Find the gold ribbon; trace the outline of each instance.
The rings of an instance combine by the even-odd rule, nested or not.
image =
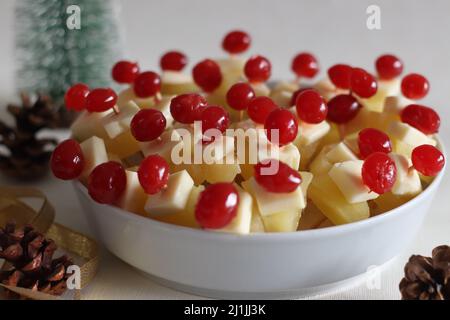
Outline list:
[[[74,299],[80,299],[80,290],[89,284],[95,275],[98,268],[99,261],[97,244],[94,240],[84,235],[57,223],[54,223],[55,212],[53,207],[43,193],[37,189],[24,187],[0,187],[0,225],[4,225],[8,222],[12,220],[16,221],[17,227],[21,227],[27,224],[31,224],[36,230],[44,234],[49,238],[53,239],[58,246],[60,248],[83,259],[84,263],[80,266],[81,278],[81,288],[75,291]],[[24,288],[7,286],[0,283],[0,286],[19,294],[24,297],[37,300],[51,300],[58,299],[58,297]],[[20,199],[33,198],[41,199],[42,203],[37,211]]]

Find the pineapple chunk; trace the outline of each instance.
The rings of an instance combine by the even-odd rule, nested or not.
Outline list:
[[[298,135],[297,136],[293,143],[299,147],[306,146],[314,143],[318,141],[327,135],[330,130],[330,125],[327,121],[323,121],[318,124],[309,124],[304,122],[300,122],[299,125]]]
[[[93,169],[100,164],[108,162],[108,156],[104,142],[102,139],[96,136],[92,136],[92,137],[86,140],[80,144],[81,149],[84,157],[84,166],[83,171],[79,179],[84,183],[86,183],[89,176]]]
[[[386,131],[386,125],[384,117],[384,113],[376,112],[363,107],[358,112],[356,116],[351,120],[345,124],[342,125],[343,135],[346,136],[356,132],[360,132],[363,129],[368,127],[378,129],[382,131]]]
[[[405,143],[413,147],[414,148],[420,145],[427,144],[431,145],[436,146],[436,141],[432,138],[426,135],[420,131],[413,127],[408,124],[401,122],[395,122],[390,125],[389,129],[389,133],[392,137]]]
[[[332,144],[331,145],[327,145],[322,148],[322,149],[319,153],[310,164],[309,169],[315,176],[321,175],[326,173],[332,168],[333,164],[327,159],[326,154],[336,145]]]
[[[125,210],[141,215],[147,215],[144,209],[147,198],[147,195],[141,185],[139,181],[137,172],[129,170],[125,170],[127,180],[126,184],[126,188],[120,199],[119,198],[118,206]]]
[[[166,188],[158,193],[153,195],[149,195],[145,207],[145,211],[152,217],[156,217],[165,215],[169,215],[182,212],[185,208],[192,190],[194,186],[194,182],[187,171],[183,170],[170,175],[168,183]]]
[[[422,190],[421,181],[418,173],[415,169],[411,168],[411,164],[409,159],[402,155],[398,154],[391,154],[391,157],[395,162],[397,170],[396,180],[394,185],[391,191],[394,195],[415,195],[419,194]]]
[[[120,92],[118,96],[117,104],[119,107],[119,109],[123,108],[129,101],[133,101],[134,102],[141,108],[150,108],[154,107],[155,103],[156,103],[154,97],[144,98],[140,98],[135,95],[133,87],[130,87]]]
[[[301,210],[296,211],[288,211],[276,213],[269,216],[262,216],[263,224],[264,222],[264,227],[266,232],[292,232],[296,231],[298,226],[301,215]]]
[[[326,157],[329,162],[334,164],[346,161],[349,161],[358,160],[358,158],[352,151],[344,142],[340,142],[332,148],[326,153]]]
[[[105,138],[105,144],[109,152],[115,154],[122,159],[129,157],[140,151],[140,147],[138,142],[131,133],[131,130],[127,130],[122,133],[113,139]]]
[[[291,143],[281,147],[279,147],[269,142],[267,143],[263,143],[259,144],[258,149],[258,158],[259,162],[269,159],[278,158],[278,160],[286,164],[295,170],[299,170],[300,162],[301,158],[300,153],[297,147]]]
[[[298,147],[301,157],[300,166],[300,170],[305,170],[309,165],[311,161],[314,157],[319,149],[320,142],[318,141],[311,144],[305,146],[299,147]]]
[[[308,191],[309,197],[320,211],[335,225],[339,225],[353,222],[369,218],[370,212],[367,202],[363,202],[352,204],[348,202],[331,178],[327,175],[315,176]]]
[[[135,115],[140,109],[138,105],[132,101],[130,101],[124,105],[120,109],[119,113],[111,113],[103,118],[102,123],[110,139],[114,139],[125,131],[129,130],[131,123],[132,119]]]
[[[83,111],[77,118],[74,122],[71,127],[71,131],[73,138],[80,142],[82,142],[88,139],[93,136],[96,136],[103,139],[107,138],[107,134],[103,125],[102,124],[103,119],[114,113],[112,110],[109,110],[104,112],[93,112]]]
[[[347,161],[339,163],[336,163],[328,173],[330,177],[350,204],[365,202],[373,199],[379,196],[378,194],[370,190],[363,182],[361,173],[363,164],[363,160],[356,160],[352,161]]]
[[[244,189],[252,195],[257,204],[262,217],[277,213],[299,211],[306,206],[305,197],[303,193],[302,188],[298,187],[295,191],[288,193],[275,193],[269,192],[259,185],[253,177],[248,180],[241,183]]]
[[[319,144],[319,148],[332,144],[336,144],[340,142],[341,140],[340,132],[339,127],[337,124],[333,123],[330,124],[330,129],[326,135],[322,138],[320,139]]]
[[[191,76],[187,74],[177,71],[164,71],[161,75],[161,91],[162,95],[177,95],[185,93],[189,93],[198,92],[199,88],[195,84]]]
[[[202,147],[203,151],[203,163],[208,164],[213,164],[217,163],[224,162],[227,155],[234,153],[235,149],[235,141],[234,137],[230,136],[222,136],[216,139],[212,142],[206,145],[203,145],[203,141],[196,142]]]
[[[378,80],[378,88],[376,94],[369,98],[359,98],[360,103],[362,103],[364,107],[371,111],[380,113],[384,111],[385,103],[386,98],[390,96],[397,96],[400,92],[400,79],[394,79],[389,81],[383,80]]]
[[[203,175],[206,181],[210,183],[225,182],[233,182],[236,176],[241,173],[241,169],[239,164],[237,160],[235,156],[233,161],[232,159],[232,163],[225,163],[225,158],[221,164],[217,163],[211,164],[202,164],[201,166]]]
[[[214,229],[214,231],[221,232],[226,232],[240,234],[249,234],[251,229],[252,214],[253,200],[250,194],[244,191],[238,187],[239,193],[239,203],[236,216],[234,217],[228,225],[223,228],[219,229]]]

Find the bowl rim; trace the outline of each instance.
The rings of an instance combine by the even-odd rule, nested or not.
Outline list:
[[[73,180],[72,182],[75,188],[82,192],[91,204],[96,205],[104,206],[115,213],[138,223],[146,223],[168,232],[175,232],[184,234],[186,236],[199,238],[207,240],[223,240],[227,241],[242,240],[246,242],[280,242],[305,239],[311,240],[328,236],[333,236],[348,232],[357,229],[367,227],[378,224],[390,219],[395,215],[401,214],[401,211],[407,211],[413,207],[437,188],[442,180],[447,167],[447,161],[446,161],[443,168],[426,189],[412,199],[393,209],[367,219],[362,220],[346,224],[333,226],[325,228],[286,232],[268,233],[264,233],[236,234],[224,232],[220,232],[204,229],[197,229],[168,223],[160,221],[137,214],[112,205],[99,204],[93,201],[88,194],[87,189],[79,180]],[[447,159],[446,151],[442,140],[436,135],[435,135],[439,148],[444,155],[445,159]]]

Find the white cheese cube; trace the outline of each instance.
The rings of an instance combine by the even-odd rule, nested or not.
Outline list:
[[[328,174],[349,203],[358,203],[377,198],[379,195],[368,188],[363,182],[361,173],[363,162],[362,160],[357,160],[355,161],[348,161],[340,163],[336,163],[331,169]]]
[[[135,115],[140,109],[138,105],[132,101],[125,104],[119,109],[119,113],[111,113],[102,120],[102,123],[110,139],[114,139],[125,131],[129,130],[132,119]]]
[[[394,79],[392,80],[378,80],[378,88],[376,94],[369,98],[360,98],[359,100],[362,105],[366,108],[371,111],[378,112],[380,113],[384,111],[385,103],[387,96],[395,96],[400,94],[400,79]]]
[[[140,98],[135,95],[133,87],[130,87],[120,92],[118,95],[117,105],[121,108],[125,106],[129,101],[133,101],[134,102],[141,108],[153,108],[155,104],[155,98],[153,97],[144,98]]]
[[[254,91],[256,97],[257,96],[269,96],[270,92],[270,88],[264,83],[251,83],[251,86]]]
[[[309,169],[315,176],[318,176],[328,172],[331,168],[333,164],[327,159],[326,155],[335,145],[336,144],[331,144],[323,147],[321,151],[319,153],[310,164]]]
[[[256,201],[259,210],[262,216],[267,216],[276,213],[288,211],[295,211],[303,209],[306,205],[305,198],[302,191],[302,188],[297,188],[294,192],[286,193],[276,193],[270,192],[265,189],[259,185],[253,177],[248,180],[243,182],[242,185],[246,191],[250,193]]]
[[[327,121],[323,121],[318,124],[310,124],[303,122],[299,122],[299,129],[297,137],[294,143],[299,147],[308,145],[318,141],[324,137],[329,132],[331,127]]]
[[[114,112],[112,110],[108,110],[104,112],[93,112],[83,111],[72,124],[71,129],[72,136],[77,140],[81,142],[93,136],[96,136],[103,139],[107,137],[105,130],[102,124],[102,120]]]
[[[235,151],[235,141],[234,137],[230,136],[221,136],[217,138],[212,142],[208,144],[204,145],[202,141],[197,142],[197,144],[202,144],[203,150],[203,163],[208,164],[221,163],[225,162],[224,158]]]
[[[355,133],[349,135],[345,137],[343,141],[346,145],[353,153],[354,155],[358,155],[360,153],[359,148],[358,139],[359,141],[359,132],[355,132]]]
[[[330,163],[337,163],[347,161],[358,160],[358,158],[350,149],[344,142],[341,142],[336,145],[329,151],[326,153],[326,157]]]
[[[145,211],[151,216],[168,215],[178,213],[184,210],[188,201],[191,191],[194,186],[194,182],[187,171],[183,170],[170,175],[168,183],[166,188],[158,193],[153,195],[149,195],[145,207]]]
[[[391,192],[396,195],[415,195],[419,194],[422,190],[421,181],[418,172],[410,166],[412,165],[409,159],[402,155],[396,154],[390,154],[391,157],[395,162],[397,170],[396,180]]]
[[[301,215],[301,210],[296,211],[289,211],[276,213],[269,216],[262,216],[263,224],[264,222],[264,227],[266,232],[293,232],[297,230],[299,222]]]
[[[127,170],[125,171],[127,180],[125,190],[118,202],[118,206],[125,210],[136,213],[141,215],[145,215],[144,207],[147,199],[147,195],[141,185],[139,181],[137,171]]]
[[[250,232],[252,217],[252,212],[253,200],[250,194],[242,190],[239,190],[239,203],[236,216],[234,217],[228,225],[223,228],[219,229],[215,229],[214,231],[222,232],[226,232],[240,234],[249,234]]]
[[[171,131],[167,131],[162,134],[158,139],[148,142],[140,142],[139,144],[143,154],[146,156],[154,154],[158,154],[163,157],[167,161],[172,162],[172,149],[177,145],[183,143],[182,139],[176,130]]]
[[[267,143],[260,143],[258,147],[258,158],[259,162],[269,159],[277,159],[281,161],[289,166],[295,170],[299,169],[301,157],[300,153],[297,147],[291,143],[281,147],[279,147],[269,142]]]
[[[432,138],[426,135],[417,129],[413,127],[408,124],[401,122],[395,122],[390,125],[389,130],[389,134],[393,137],[405,143],[415,147],[425,144],[436,146],[436,141]]]
[[[84,159],[84,168],[79,180],[83,182],[87,182],[87,179],[94,168],[100,164],[104,163],[109,161],[108,156],[104,142],[102,139],[95,136],[93,136],[80,144],[83,153]]]
[[[170,96],[162,96],[161,100],[156,104],[153,108],[158,110],[161,111],[166,119],[166,128],[167,128],[171,127],[174,121],[174,120],[170,112],[170,103],[174,96],[172,95],[168,95]]]
[[[300,173],[302,180],[300,187],[304,196],[305,204],[307,200],[307,191],[311,183],[313,178],[313,174],[309,172],[304,171],[300,171]]]
[[[399,95],[392,95],[394,96],[390,96],[386,97],[384,107],[384,112],[392,114],[399,115],[402,109],[411,104],[415,103],[414,101],[404,97],[405,96]]]

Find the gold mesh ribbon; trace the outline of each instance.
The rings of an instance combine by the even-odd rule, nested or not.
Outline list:
[[[24,187],[0,187],[0,225],[4,225],[9,221],[13,220],[16,221],[18,228],[29,223],[38,231],[44,234],[49,238],[53,239],[58,247],[85,260],[80,266],[81,276],[81,289],[88,285],[95,275],[97,270],[99,261],[97,244],[94,240],[84,235],[59,224],[54,222],[55,213],[53,207],[43,193],[37,189]],[[58,297],[28,289],[8,286],[0,284],[0,286],[10,290],[24,297],[37,300],[49,300],[58,299]],[[43,201],[40,207],[37,211],[21,200],[26,198],[34,198]],[[75,290],[74,299],[80,299],[80,290]]]

